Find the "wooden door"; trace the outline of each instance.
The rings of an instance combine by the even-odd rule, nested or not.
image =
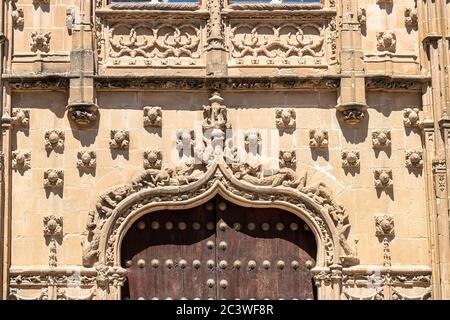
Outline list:
[[[122,245],[122,265],[128,269],[128,280],[122,292],[123,298],[138,299],[315,299],[315,290],[310,272],[305,265],[307,260],[315,261],[316,248],[314,236],[301,219],[290,213],[277,209],[244,208],[217,197],[206,204],[189,210],[163,211],[149,214],[138,220],[130,229],[124,238]]]

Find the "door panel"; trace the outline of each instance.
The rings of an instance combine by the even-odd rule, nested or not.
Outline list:
[[[189,210],[167,210],[148,214],[134,223],[125,236],[122,245],[122,265],[128,269],[128,280],[122,292],[124,298],[137,299],[206,299],[210,298],[215,299],[311,299],[315,297],[310,271],[304,266],[307,260],[315,261],[316,248],[314,236],[305,226],[304,222],[293,214],[277,209],[265,209],[241,207],[227,201],[220,197],[216,197],[206,204]]]

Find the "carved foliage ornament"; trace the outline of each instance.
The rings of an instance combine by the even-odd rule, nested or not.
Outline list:
[[[246,24],[240,24],[236,25],[231,28],[230,35],[232,46],[231,56],[238,59],[247,57],[253,58],[252,63],[258,63],[264,57],[268,63],[273,63],[273,59],[277,58],[280,62],[286,59],[286,63],[294,57],[302,59],[307,56],[311,57],[315,61],[322,63],[321,59],[324,55],[323,47],[324,41],[324,32],[323,27],[310,23],[299,25],[292,23],[287,23],[279,26],[275,25],[261,24],[252,25]]]
[[[386,169],[376,169],[374,171],[375,187],[380,189],[385,188],[392,188],[393,184],[393,181],[392,170]]]
[[[375,216],[375,221],[376,233],[375,231],[376,236],[381,237],[386,237],[393,236],[395,235],[394,230],[394,217],[391,215],[377,215],[379,216]]]
[[[417,108],[406,108],[405,110],[404,108],[403,116],[404,116],[403,120],[405,127],[416,128],[420,128],[422,125],[422,123],[419,116],[419,109]]]
[[[373,148],[375,148],[373,149],[390,147],[391,145],[391,134],[390,130],[384,129],[379,129],[381,130],[376,130],[372,132],[372,140]]]
[[[20,150],[14,150],[12,154],[12,168],[15,170],[22,170],[29,169],[31,166],[31,153],[30,151]]]
[[[110,131],[110,140],[109,144],[111,149],[128,149],[129,147],[130,139],[129,135],[129,131],[123,130],[119,130],[115,129]]]
[[[405,154],[405,163],[406,167],[411,168],[418,168],[423,167],[423,151],[421,150],[407,150]]]
[[[279,153],[279,164],[280,168],[288,168],[295,169],[296,165],[296,154],[294,150],[280,150]]]
[[[377,49],[380,51],[386,51],[394,53],[396,50],[396,36],[394,32],[390,31],[385,31],[381,32],[377,32]]]
[[[162,112],[160,107],[153,106],[153,107],[149,106],[145,106],[143,110],[144,114],[143,123],[145,127],[161,127],[162,123]]]
[[[359,151],[352,150],[350,151],[343,151],[341,152],[342,166],[345,167],[359,167],[360,165],[360,155]]]
[[[64,148],[65,134],[63,131],[59,130],[50,130],[45,132],[45,137],[44,135],[45,141],[45,148],[47,151],[56,150],[60,150]]]
[[[24,25],[24,13],[22,8],[15,8],[11,13],[13,27],[17,29],[22,29]]]
[[[43,218],[44,230],[44,235],[47,236],[62,236],[63,234],[63,217],[61,216],[56,216],[52,214],[48,215]]]
[[[151,150],[147,151],[144,151],[143,155],[144,159],[144,168],[147,169],[161,169],[162,165],[162,152],[158,150]]]
[[[13,126],[22,127],[29,127],[30,117],[30,111],[31,110],[27,109],[16,108],[12,110],[11,122]]]
[[[408,28],[417,28],[418,24],[418,20],[417,11],[416,9],[406,8],[405,11],[404,16],[405,14],[405,26]]]
[[[276,109],[276,126],[281,129],[284,128],[295,128],[296,122],[296,114],[295,110],[291,108],[292,109]]]
[[[44,173],[44,187],[47,188],[63,188],[64,174],[63,170],[51,169],[47,169]]]
[[[30,46],[31,46],[31,51],[36,52],[40,51],[41,52],[49,52],[50,48],[51,32],[42,33],[35,31],[31,33],[31,38],[32,42]]]
[[[77,167],[80,168],[94,168],[96,165],[96,152],[93,150],[91,150],[84,149],[77,152]]]
[[[325,148],[329,145],[328,131],[321,129],[311,129],[309,133],[309,137],[310,139],[309,143],[310,147],[315,148]]]

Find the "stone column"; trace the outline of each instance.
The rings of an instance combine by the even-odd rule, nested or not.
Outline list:
[[[447,33],[448,17],[446,17],[446,0],[427,1],[420,4],[419,13],[419,21],[421,40],[424,44],[424,49],[428,52],[429,62],[429,70],[431,78],[430,94],[433,116],[434,138],[434,151],[432,169],[434,190],[433,191],[435,204],[431,208],[429,225],[431,245],[432,249],[436,248],[436,252],[432,256],[433,280],[433,299],[450,299],[450,260],[449,237],[449,202],[448,181],[449,177],[448,166],[449,161],[448,138],[450,131],[450,119],[449,114],[450,96],[448,70],[447,66],[449,62]],[[440,286],[435,286],[438,281]]]
[[[221,12],[224,6],[225,0],[207,0],[206,5],[210,16],[207,23],[207,35],[206,58],[206,72],[207,76],[216,77],[227,76],[227,54],[224,31],[224,22],[221,16]]]
[[[364,116],[364,113],[367,108],[365,93],[364,62],[364,54],[361,43],[361,27],[358,21],[358,1],[352,0],[344,0],[339,2],[338,13],[342,20],[340,35],[340,41],[341,45],[340,54],[340,67],[341,79],[339,99],[337,109],[342,114],[344,121],[348,124],[356,124],[360,122]]]
[[[3,207],[3,198],[4,194],[3,183],[4,178],[3,173],[4,172],[3,167],[4,156],[3,151],[3,143],[0,152],[0,243],[2,248],[4,246],[3,241],[3,216],[4,212]],[[3,98],[3,83],[2,78],[3,68],[4,54],[6,38],[4,34],[4,24],[3,21],[0,25],[0,110],[3,115],[3,107],[4,103]],[[0,301],[5,299],[3,291],[3,250],[0,250],[0,287]],[[0,17],[4,17],[4,7],[6,2],[4,0],[0,6]]]

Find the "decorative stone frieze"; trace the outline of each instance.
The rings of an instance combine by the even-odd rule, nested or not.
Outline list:
[[[295,128],[296,124],[296,114],[295,110],[291,108],[292,109],[277,109],[275,110],[276,116],[276,124],[277,128],[281,129],[288,128]]]
[[[48,151],[52,151],[52,150],[56,151],[60,151],[65,148],[64,147],[65,135],[64,131],[60,130],[54,130],[49,130],[45,132],[45,137],[44,135],[45,143],[45,149]]]
[[[392,170],[388,169],[375,169],[374,172],[375,186],[377,189],[381,189],[392,188],[393,186],[393,180]]]
[[[145,106],[143,110],[144,113],[143,122],[144,127],[161,127],[162,123],[162,114],[161,107],[151,106]]]
[[[53,169],[48,169],[44,171],[44,187],[47,188],[62,188],[63,186],[64,178],[64,174],[63,170]]]
[[[13,170],[25,170],[30,168],[31,166],[31,152],[27,150],[16,150],[12,152],[12,162],[11,162]]]
[[[328,147],[329,141],[328,135],[328,131],[323,129],[311,129],[309,132],[309,137],[310,139],[309,144],[311,148],[324,148]]]
[[[423,162],[424,164],[423,157],[423,151],[421,150],[407,150],[405,153],[405,164],[407,168],[419,168],[423,167]]]
[[[92,168],[96,167],[96,152],[93,150],[83,149],[77,152],[77,161],[76,163],[78,168]]]
[[[129,131],[125,130],[124,130],[115,129],[110,131],[110,140],[109,144],[111,149],[128,149],[129,147],[130,139],[129,135]]]
[[[387,148],[391,146],[391,134],[390,130],[386,129],[381,129],[377,130],[372,131],[372,144],[374,149]]]
[[[352,150],[348,151],[343,151],[341,152],[342,166],[345,168],[355,167],[359,167],[360,165],[360,152],[355,150]]]
[[[161,169],[162,165],[162,152],[158,150],[147,150],[149,151],[144,151],[143,155],[144,161],[143,160],[143,165],[145,169]]]

